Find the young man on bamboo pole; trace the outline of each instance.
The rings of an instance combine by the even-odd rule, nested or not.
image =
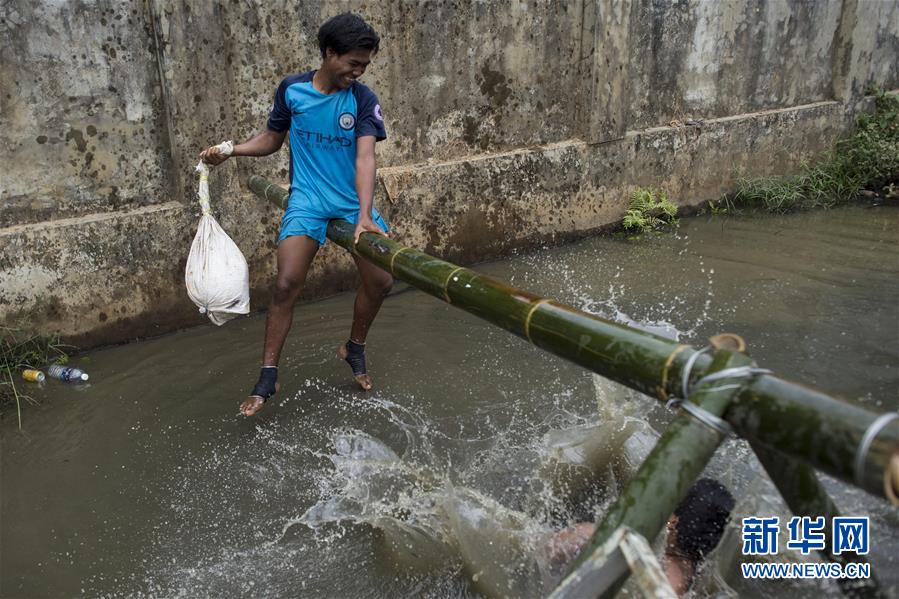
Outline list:
[[[322,61],[319,69],[289,76],[282,80],[276,91],[266,130],[226,154],[216,145],[200,153],[201,159],[211,165],[218,165],[230,156],[265,156],[278,151],[289,131],[291,156],[290,171],[290,196],[282,221],[277,254],[277,276],[267,317],[262,366],[258,382],[239,409],[246,416],[255,415],[279,388],[277,381],[279,358],[292,322],[293,308],[300,294],[311,263],[319,247],[324,244],[329,219],[344,219],[355,224],[355,241],[365,232],[387,234],[387,224],[373,207],[376,176],[375,143],[387,137],[377,95],[358,81],[379,49],[379,37],[373,28],[359,16],[346,13],[327,20],[319,29],[318,38]],[[364,348],[367,333],[393,281],[389,274],[357,256],[352,256],[362,280],[354,304],[353,321],[349,338],[337,352],[350,366],[356,382],[365,390],[371,389],[372,381],[366,369]]]

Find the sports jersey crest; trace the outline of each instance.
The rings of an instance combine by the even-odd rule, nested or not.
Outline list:
[[[345,112],[340,115],[338,119],[338,123],[341,128],[345,130],[352,130],[355,124],[355,119],[354,115],[348,112]]]

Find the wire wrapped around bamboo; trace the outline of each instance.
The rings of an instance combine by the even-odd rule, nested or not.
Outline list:
[[[862,472],[855,471],[857,453],[867,430],[881,415],[806,387],[771,376],[764,376],[755,380],[742,391],[731,405],[725,416],[740,436],[770,449],[798,457],[815,468],[867,490],[879,496],[889,498],[885,490],[884,477],[889,460],[899,445],[899,420],[894,420],[873,439],[864,457]]]
[[[694,362],[686,374],[690,386],[707,373],[712,358],[688,346],[594,316],[516,288],[503,282],[399,244],[384,236],[366,232],[354,246],[354,226],[345,221],[333,220],[328,226],[328,238],[355,254],[363,257],[405,282],[499,326],[560,357],[565,358],[607,378],[663,400],[672,395],[680,396],[687,363]],[[881,497],[887,497],[887,466],[891,457],[899,448],[899,420],[894,420],[880,430],[861,460],[863,470],[857,477],[854,466],[864,434],[881,415],[767,374],[750,380],[723,415],[740,435],[799,459],[813,467]],[[260,177],[252,175],[247,183],[253,192],[282,209],[287,203],[288,191]]]

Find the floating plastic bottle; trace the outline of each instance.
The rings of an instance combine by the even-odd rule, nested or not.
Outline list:
[[[48,368],[48,376],[67,382],[77,382],[88,381],[89,375],[78,368],[62,366],[63,365],[53,365]]]
[[[22,371],[22,375],[23,379],[27,381],[41,383],[45,381],[46,377],[44,373],[39,370],[27,369]]]

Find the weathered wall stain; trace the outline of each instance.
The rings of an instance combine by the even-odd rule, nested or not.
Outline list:
[[[376,201],[402,242],[466,264],[537,243],[556,243],[594,232],[621,219],[629,192],[638,185],[663,185],[681,204],[696,204],[730,190],[736,170],[754,174],[786,173],[828,146],[849,127],[869,85],[899,88],[899,2],[675,1],[468,2],[460,0],[361,2],[182,3],[169,0],[77,0],[70,2],[8,0],[0,4],[0,163],[0,322],[26,317],[39,332],[58,332],[84,346],[127,340],[204,322],[184,293],[183,266],[198,218],[193,167],[200,149],[224,139],[245,139],[262,129],[280,77],[317,66],[316,28],[325,18],[347,9],[363,13],[382,34],[382,49],[363,80],[379,94],[391,138],[378,146],[380,174]],[[267,158],[230,161],[214,171],[210,184],[216,215],[249,259],[253,307],[263,308],[268,299],[280,213],[248,193],[241,183],[252,172],[286,184],[287,149]],[[309,299],[349,288],[356,282],[350,259],[331,244],[317,258],[303,296]],[[689,118],[706,120],[699,130],[678,125]]]

